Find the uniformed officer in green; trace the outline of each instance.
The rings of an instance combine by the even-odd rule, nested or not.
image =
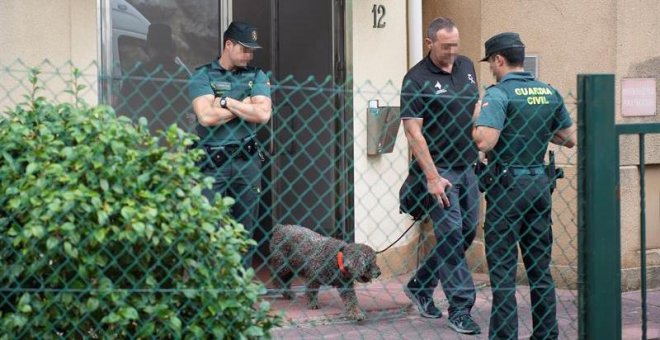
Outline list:
[[[558,335],[555,288],[550,271],[551,251],[553,239],[551,225],[551,181],[545,173],[544,159],[549,142],[572,148],[575,143],[575,128],[560,94],[549,85],[537,80],[523,68],[524,45],[517,33],[506,32],[494,36],[485,42],[486,57],[481,61],[487,61],[498,83],[488,88],[482,102],[480,112],[475,112],[475,126],[473,130],[473,138],[479,149],[487,154],[489,171],[493,179],[486,191],[487,210],[484,228],[486,252],[493,297],[489,329],[489,339],[518,339],[518,323],[515,279],[519,244],[530,287],[533,324],[533,333],[530,339],[556,339]]]
[[[258,36],[256,28],[249,24],[241,22],[232,22],[223,35],[223,49],[220,57],[197,69],[191,79],[189,86],[189,93],[198,124],[196,129],[200,139],[197,146],[204,149],[207,155],[200,164],[204,173],[215,178],[213,190],[208,190],[204,193],[212,202],[216,193],[235,198],[236,202],[232,209],[232,216],[244,225],[251,237],[257,224],[259,200],[261,185],[260,154],[255,136],[257,125],[267,123],[271,117],[272,107],[269,77],[261,70],[247,65],[253,58],[254,50],[260,48],[257,42]],[[255,247],[251,247],[242,262],[246,268],[250,266]]]

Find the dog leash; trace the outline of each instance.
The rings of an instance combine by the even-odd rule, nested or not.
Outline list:
[[[412,224],[392,243],[389,246],[382,250],[376,252],[377,255],[386,251],[399,241],[407,232],[412,229],[412,227],[419,221],[421,221],[425,218],[419,218],[421,219],[417,219],[413,220]]]

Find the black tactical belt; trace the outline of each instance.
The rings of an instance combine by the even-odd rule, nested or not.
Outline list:
[[[242,144],[231,144],[220,146],[212,146],[204,145],[203,147],[207,154],[207,156],[204,162],[205,167],[211,165],[208,163],[212,163],[216,167],[220,167],[228,161],[231,160],[249,160],[254,154],[258,152],[258,144],[252,136],[248,138],[244,139]],[[208,162],[208,160],[212,161]]]

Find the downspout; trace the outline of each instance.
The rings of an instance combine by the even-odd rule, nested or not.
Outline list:
[[[109,0],[97,0],[97,53],[98,63],[97,103],[111,105],[112,73],[113,69],[112,66],[115,61],[113,61],[112,44],[112,17],[111,19],[112,6]]]
[[[422,0],[408,0],[407,4],[408,8],[407,12],[408,16],[407,20],[408,24],[408,68],[413,66],[423,58],[423,45],[422,22]]]

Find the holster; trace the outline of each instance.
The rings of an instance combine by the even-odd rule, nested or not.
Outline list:
[[[500,167],[497,165],[488,165],[478,160],[475,166],[474,171],[478,178],[478,184],[480,192],[485,192],[492,187],[496,180],[501,180],[502,174],[499,174]]]
[[[550,190],[552,194],[556,188],[557,179],[564,178],[564,172],[562,168],[557,168],[555,162],[555,157],[553,151],[549,151],[549,164],[545,168],[545,172],[550,182]]]
[[[557,184],[557,179],[562,178],[564,178],[564,172],[562,168],[558,168],[553,164],[549,164],[545,166],[545,172],[550,182],[550,190],[552,194],[556,188]]]

